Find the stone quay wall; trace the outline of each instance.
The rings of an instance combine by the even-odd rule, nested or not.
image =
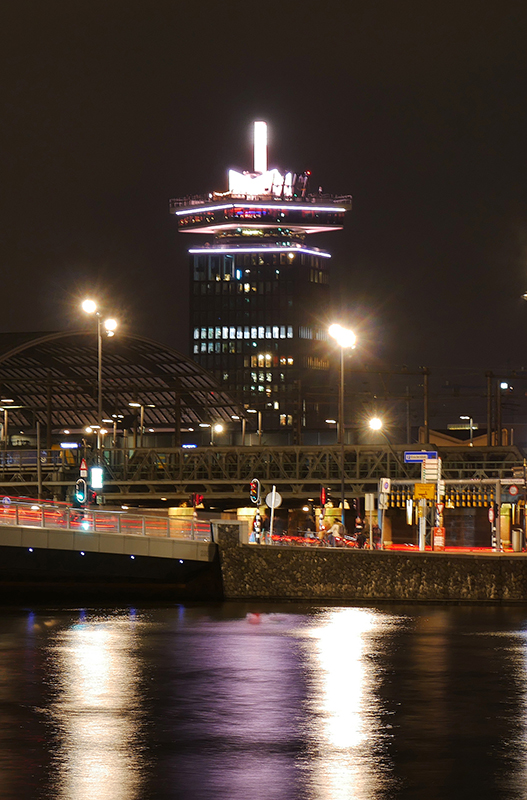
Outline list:
[[[363,600],[396,601],[520,603],[527,602],[527,556],[498,554],[476,555],[434,553],[346,550],[338,548],[306,548],[290,546],[266,546],[241,543],[238,525],[226,523],[217,525],[215,539],[218,544],[224,597],[231,600],[257,599],[261,600],[328,601],[341,602]]]

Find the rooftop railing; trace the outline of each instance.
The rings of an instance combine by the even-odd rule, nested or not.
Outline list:
[[[178,208],[208,204],[216,204],[220,205],[230,201],[250,202],[252,203],[260,201],[267,203],[274,203],[281,204],[286,203],[297,204],[315,204],[320,202],[350,206],[352,205],[352,195],[337,195],[326,193],[309,194],[303,197],[278,197],[275,195],[246,195],[226,193],[219,195],[192,195],[181,198],[174,198],[169,200],[169,206],[170,210]]]

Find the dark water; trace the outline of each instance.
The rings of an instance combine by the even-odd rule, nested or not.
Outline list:
[[[477,798],[527,798],[527,608],[369,607],[312,608],[292,605],[261,608],[225,604],[163,609],[3,611],[0,621],[0,797],[69,800],[305,800]]]

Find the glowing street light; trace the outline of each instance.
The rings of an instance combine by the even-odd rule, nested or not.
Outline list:
[[[224,430],[224,425],[220,423],[216,423],[211,426],[211,445],[214,445],[214,434],[221,434]]]
[[[106,335],[110,337],[114,335],[118,324],[116,320],[112,318],[103,319],[102,314],[94,300],[90,299],[85,299],[81,305],[82,310],[89,315],[94,314],[97,319],[97,346],[98,360],[97,379],[98,413],[97,420],[99,424],[102,422],[103,413],[102,412],[102,333],[104,328]],[[97,445],[98,455],[100,455],[100,440],[98,435],[98,443]]]
[[[383,423],[381,419],[376,417],[369,419],[369,425],[370,429],[375,431],[379,431],[383,428]]]
[[[345,514],[344,505],[345,499],[344,462],[344,350],[347,348],[354,348],[356,343],[356,336],[351,330],[344,328],[338,324],[332,324],[328,330],[330,336],[336,340],[341,349],[340,360],[340,377],[339,410],[338,439],[341,447],[340,459],[341,475],[341,519],[343,526],[345,523]]]

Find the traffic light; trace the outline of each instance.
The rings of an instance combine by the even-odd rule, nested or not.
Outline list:
[[[74,493],[74,502],[78,505],[83,505],[86,503],[87,495],[87,489],[86,482],[82,477],[76,481]]]
[[[321,508],[331,504],[331,489],[328,487],[321,487],[320,496],[320,502]]]
[[[258,504],[260,501],[260,481],[257,479],[252,479],[250,486],[250,498],[253,503]]]

